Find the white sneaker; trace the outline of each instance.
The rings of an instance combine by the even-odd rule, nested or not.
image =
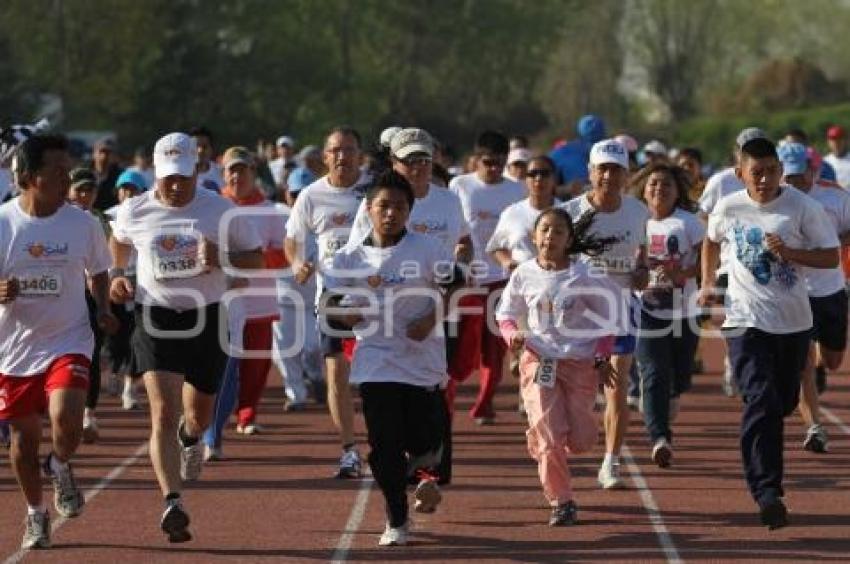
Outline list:
[[[828,452],[828,437],[825,428],[820,424],[813,424],[808,429],[803,444],[804,449],[811,452],[823,454]]]
[[[202,442],[199,440],[194,444],[189,446],[185,446],[180,438],[180,431],[184,426],[184,419],[181,417],[180,423],[178,429],[178,440],[181,450],[180,476],[185,481],[193,481],[198,479],[201,473],[203,462]]]
[[[421,513],[434,513],[442,499],[439,487],[435,481],[431,479],[422,479],[417,486],[414,492],[414,511]]]
[[[204,461],[220,461],[225,459],[222,448],[213,446],[205,445],[204,450]]]
[[[86,444],[93,444],[97,442],[99,438],[99,432],[96,417],[87,415],[84,417],[82,433],[82,442]]]
[[[50,522],[48,512],[44,511],[43,513],[28,514],[25,520],[25,530],[21,545],[21,550],[42,549],[50,548]]]
[[[381,536],[378,543],[379,546],[403,546],[407,544],[408,528],[408,524],[407,522],[400,527],[393,528],[387,523],[385,530]]]
[[[237,425],[236,430],[237,433],[247,435],[254,435],[262,433],[263,429],[261,426],[255,423],[249,423],[245,425]]]
[[[603,463],[598,473],[598,481],[603,489],[623,489],[625,485],[620,476],[620,464],[607,464]]]
[[[353,447],[343,451],[340,461],[336,477],[340,479],[358,479],[362,477],[362,464],[360,456],[356,448]]]
[[[655,442],[654,446],[653,446],[651,458],[660,468],[667,468],[670,466],[673,455],[673,451],[671,446],[667,439],[663,438]]]

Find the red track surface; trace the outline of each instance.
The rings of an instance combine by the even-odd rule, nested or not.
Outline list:
[[[375,541],[384,524],[382,496],[372,484],[330,479],[339,451],[327,412],[314,408],[304,413],[284,414],[277,376],[270,378],[270,390],[260,413],[268,433],[247,439],[228,430],[224,449],[229,460],[206,465],[201,481],[188,487],[185,496],[196,540],[182,545],[169,545],[157,527],[162,504],[146,454],[127,467],[89,502],[82,517],[63,523],[53,534],[54,550],[25,554],[24,562],[102,562],[329,561],[335,556],[350,561],[476,561],[480,562],[665,561],[677,555],[684,561],[850,561],[850,389],[846,372],[832,376],[824,404],[844,423],[844,429],[825,419],[831,438],[831,454],[818,456],[800,450],[803,430],[798,416],[787,423],[786,487],[793,526],[772,533],[760,526],[743,481],[737,447],[738,400],[722,397],[719,387],[720,354],[714,342],[708,348],[708,374],[697,377],[693,391],[686,396],[675,430],[676,449],[673,469],[660,470],[651,463],[641,421],[635,414],[628,441],[648,490],[641,492],[630,479],[628,491],[601,492],[594,482],[601,449],[573,461],[581,525],[553,530],[545,525],[548,514],[537,479],[535,466],[525,451],[523,421],[515,412],[515,382],[506,382],[499,397],[500,415],[495,426],[478,428],[460,411],[456,419],[455,482],[444,490],[444,503],[435,515],[417,516],[410,546],[390,549],[378,548]],[[89,490],[138,450],[147,437],[147,419],[140,412],[122,412],[113,398],[105,398],[99,416],[102,432],[101,444],[81,447],[75,462],[77,478]],[[0,563],[18,551],[25,508],[3,452],[0,456]],[[346,527],[361,488],[371,487],[361,523],[346,536]],[[666,555],[645,505],[657,503],[656,522],[668,530],[670,543]],[[473,387],[461,388],[460,407],[469,405]],[[335,551],[348,537],[351,550]]]

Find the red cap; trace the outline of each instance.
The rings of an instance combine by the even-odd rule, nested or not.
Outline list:
[[[837,139],[846,137],[846,132],[841,126],[835,125],[829,128],[826,135],[828,139]]]

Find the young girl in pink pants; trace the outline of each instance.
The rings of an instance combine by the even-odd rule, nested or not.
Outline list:
[[[574,500],[567,457],[590,449],[597,440],[597,424],[593,406],[599,379],[608,385],[613,376],[607,363],[623,301],[618,288],[605,277],[593,276],[586,265],[570,261],[570,255],[578,253],[594,254],[602,251],[613,241],[586,236],[593,215],[583,217],[573,225],[570,217],[563,209],[551,208],[541,213],[534,225],[533,240],[539,251],[537,258],[524,262],[515,269],[504,291],[497,314],[503,337],[511,348],[522,352],[520,363],[520,384],[529,422],[527,441],[529,453],[536,460],[544,494],[552,508],[549,524],[554,527],[577,523],[577,506]],[[526,315],[529,331],[518,331],[517,320]]]

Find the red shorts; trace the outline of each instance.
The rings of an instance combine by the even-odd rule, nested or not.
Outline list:
[[[89,382],[90,359],[77,353],[57,357],[43,373],[26,377],[0,375],[0,420],[9,420],[25,417],[32,414],[43,414],[47,411],[49,393],[59,389],[76,389],[87,390]]]

